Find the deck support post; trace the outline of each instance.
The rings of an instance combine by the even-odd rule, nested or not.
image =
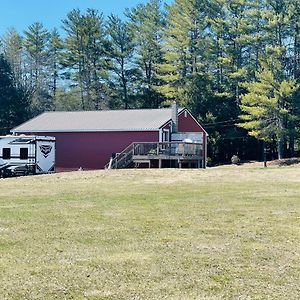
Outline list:
[[[162,159],[159,159],[159,169],[163,168],[162,167]]]

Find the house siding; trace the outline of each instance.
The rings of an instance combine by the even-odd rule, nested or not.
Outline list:
[[[159,138],[159,131],[135,131],[131,132],[85,132],[66,132],[62,133],[52,132],[47,133],[48,136],[54,136],[56,139],[56,171],[75,170],[80,168],[87,169],[102,169],[108,163],[112,153],[117,153],[123,150],[133,142],[157,142]],[[38,135],[44,135],[44,133],[31,133]]]
[[[203,128],[198,124],[188,111],[187,112],[186,110],[179,114],[178,119],[178,131],[181,132],[205,132]]]

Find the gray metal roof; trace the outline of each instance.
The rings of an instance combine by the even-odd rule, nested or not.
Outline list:
[[[13,133],[38,132],[73,132],[112,131],[128,131],[151,130],[157,130],[163,125],[171,119],[172,112],[172,108],[165,108],[163,109],[154,109],[114,110],[92,111],[64,112],[46,112],[30,120],[11,130]]]

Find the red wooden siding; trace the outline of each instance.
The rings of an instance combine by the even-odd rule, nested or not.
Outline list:
[[[204,132],[204,130],[195,120],[188,111],[184,111],[178,115],[178,131],[181,132]]]
[[[131,132],[76,132],[54,133],[39,133],[36,135],[45,135],[54,136],[56,139],[56,170],[77,169],[81,167],[85,169],[101,169],[108,163],[112,153],[120,152],[133,142],[157,142],[159,138],[159,131],[135,131]]]

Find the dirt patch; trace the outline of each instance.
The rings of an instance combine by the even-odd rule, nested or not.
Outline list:
[[[276,160],[268,162],[268,165],[275,166],[286,166],[295,165],[300,163],[300,158],[287,158],[289,159]]]

